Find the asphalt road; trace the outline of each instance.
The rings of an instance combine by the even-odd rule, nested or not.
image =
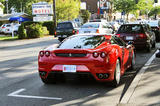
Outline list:
[[[120,86],[116,88],[111,87],[110,83],[100,83],[93,80],[84,80],[82,81],[74,79],[75,80],[69,80],[66,82],[60,82],[56,84],[46,85],[42,83],[39,77],[37,67],[37,60],[38,52],[45,47],[49,45],[55,44],[60,42],[58,40],[52,37],[45,37],[47,38],[34,39],[30,40],[10,41],[0,41],[0,106],[50,106],[54,105],[65,106],[77,106],[81,105],[90,106],[113,106],[117,105],[127,89],[136,74],[145,63],[152,55],[155,51],[154,48],[150,54],[144,51],[137,51],[136,56],[137,56],[136,61],[136,66],[135,70],[131,71],[127,71],[122,78]]]

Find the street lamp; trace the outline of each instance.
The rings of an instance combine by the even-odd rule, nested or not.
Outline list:
[[[54,13],[53,17],[54,27],[54,32],[56,29],[56,2],[57,1],[53,0],[53,15]]]

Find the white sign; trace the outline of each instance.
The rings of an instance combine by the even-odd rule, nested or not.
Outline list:
[[[53,9],[51,4],[48,4],[44,3],[46,4],[40,3],[35,3],[37,4],[32,4],[32,15],[45,14],[53,14]]]
[[[53,16],[35,16],[37,17],[33,17],[33,21],[36,22],[51,21],[53,20]]]
[[[81,10],[86,10],[86,2],[81,2]]]

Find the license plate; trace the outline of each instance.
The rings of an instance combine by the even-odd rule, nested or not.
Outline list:
[[[67,37],[67,35],[63,35],[63,37]]]
[[[90,33],[90,31],[84,31],[84,33]]]
[[[63,65],[63,72],[76,72],[76,65]]]
[[[126,40],[133,40],[133,37],[131,36],[126,36]]]

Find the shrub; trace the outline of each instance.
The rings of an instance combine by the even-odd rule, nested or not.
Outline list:
[[[42,25],[44,23],[40,22],[35,22],[31,21],[27,21],[23,23],[24,25],[24,27],[26,27],[33,24],[38,24]]]
[[[18,38],[21,39],[25,39],[27,37],[26,30],[24,27],[24,26],[23,22],[20,27],[19,25],[18,34]]]
[[[47,31],[48,30],[50,35],[53,35],[54,33],[54,25],[53,21],[46,21],[48,22],[44,22],[43,25],[43,26],[47,27]]]
[[[44,35],[48,35],[49,34],[49,30],[48,32],[47,27],[42,27],[43,36]]]
[[[26,30],[27,28],[27,38],[38,38],[43,36],[43,34],[42,25],[38,24],[32,24],[28,26],[27,26]]]

